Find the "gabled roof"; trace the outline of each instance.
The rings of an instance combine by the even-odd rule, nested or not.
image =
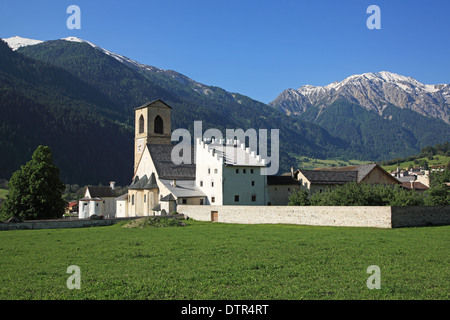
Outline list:
[[[300,170],[300,172],[310,183],[319,184],[343,184],[351,182],[357,182],[357,171],[336,171],[314,170]]]
[[[106,186],[89,186],[85,187],[89,190],[89,194],[91,198],[99,198],[116,197],[115,191],[110,188],[112,187]]]
[[[159,200],[161,201],[176,201],[175,197],[171,194],[169,194],[164,197]]]
[[[291,175],[287,176],[278,176],[268,175],[267,178],[267,184],[270,185],[298,185],[300,184],[298,180],[294,179]]]
[[[148,179],[146,174],[142,178],[136,177],[133,181],[133,182],[129,187],[128,189],[134,190],[143,189],[147,189],[158,188],[156,181],[155,175],[153,172]]]
[[[171,157],[171,152],[175,145],[153,144],[146,144],[149,151],[157,172],[159,179],[195,179],[195,174],[196,168],[194,162],[194,149],[192,145],[191,149],[191,164],[174,164]]]
[[[149,106],[162,103],[164,106],[169,108],[172,109],[170,106],[163,101],[159,99],[155,100],[151,102],[147,102],[141,106],[138,107],[133,110],[137,110],[143,108],[149,107]]]
[[[322,168],[317,169],[314,171],[331,171],[335,172],[356,171],[357,173],[357,182],[360,183],[370,172],[376,168],[385,173],[385,175],[391,179],[391,180],[395,180],[398,184],[400,182],[399,181],[391,175],[376,163],[372,163],[370,164],[358,165],[342,167]]]

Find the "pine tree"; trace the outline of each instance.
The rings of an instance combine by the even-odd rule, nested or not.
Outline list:
[[[51,149],[47,146],[39,146],[32,155],[32,159],[24,165],[17,171],[13,173],[9,183],[10,190],[6,200],[2,206],[0,215],[3,219],[13,217],[23,220],[32,219],[42,219],[61,218],[64,213],[65,201],[61,198],[66,186],[61,181],[59,175],[59,170],[53,163],[53,159]]]

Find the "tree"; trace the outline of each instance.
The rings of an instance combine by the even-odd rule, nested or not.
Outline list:
[[[32,155],[32,159],[15,172],[13,173],[9,183],[10,190],[4,205],[2,205],[0,215],[3,219],[7,218],[14,217],[24,220],[29,219],[41,219],[60,218],[64,213],[65,201],[61,198],[66,186],[61,182],[59,175],[59,170],[53,163],[53,158],[51,150],[48,146],[39,146]]]
[[[310,204],[309,196],[309,192],[303,188],[301,186],[297,191],[293,193],[289,196],[289,200],[288,205],[293,206],[309,206]]]

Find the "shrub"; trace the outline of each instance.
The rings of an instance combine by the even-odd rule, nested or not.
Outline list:
[[[293,193],[289,196],[289,201],[288,205],[293,206],[309,206],[310,204],[309,196],[309,192],[306,190],[300,187],[297,192]]]

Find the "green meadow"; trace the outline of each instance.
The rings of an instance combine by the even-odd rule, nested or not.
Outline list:
[[[188,220],[183,227],[135,228],[122,228],[123,223],[112,226],[91,228],[0,231],[0,299],[116,299],[125,300],[130,299],[185,300],[208,299],[270,300],[335,299],[383,300],[448,299],[450,286],[449,261],[450,226],[392,229],[334,227],[319,227],[292,225],[244,225],[203,222]],[[373,275],[366,270],[373,264],[380,268],[381,289],[368,289],[366,280]],[[71,264],[79,267],[81,288],[69,290],[66,283],[71,274],[66,271]]]

